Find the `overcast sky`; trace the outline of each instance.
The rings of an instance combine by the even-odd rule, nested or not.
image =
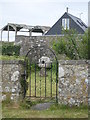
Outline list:
[[[81,16],[81,18],[87,25],[88,23],[88,1],[90,0],[0,0],[0,29],[5,25],[8,23],[16,23],[32,25],[37,25],[52,26],[66,11],[66,7],[69,7],[69,13],[78,17],[80,17],[80,14],[83,13]]]

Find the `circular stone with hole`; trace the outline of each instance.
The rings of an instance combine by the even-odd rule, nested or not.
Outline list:
[[[46,56],[42,56],[39,60],[39,62],[38,66],[41,68],[45,68],[46,65],[46,68],[50,68],[51,64],[51,62],[50,58]]]

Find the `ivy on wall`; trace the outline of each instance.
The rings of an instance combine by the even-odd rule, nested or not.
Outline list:
[[[21,93],[23,98],[25,98],[27,90],[28,90],[28,85],[27,81],[25,81],[24,77],[21,77],[20,83],[21,85]]]

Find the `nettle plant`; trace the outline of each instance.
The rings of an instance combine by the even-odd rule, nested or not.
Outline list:
[[[63,36],[59,38],[58,39],[58,40],[53,42],[53,47],[51,47],[55,50],[57,55],[60,54],[64,54],[70,59],[76,59],[74,60],[83,59],[88,59],[88,31],[86,31],[83,35],[79,35],[76,30],[70,29],[72,30],[63,30],[62,35],[63,33]]]

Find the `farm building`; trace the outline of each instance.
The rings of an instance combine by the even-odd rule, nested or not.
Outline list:
[[[13,36],[17,36],[19,32],[20,34],[25,33],[24,35],[31,36],[32,36],[32,33],[41,33],[41,35],[45,34],[50,28],[49,26],[40,26],[36,25],[38,26],[34,26],[23,24],[18,24],[12,23],[8,23],[8,24],[4,26],[1,30],[1,42],[3,37],[4,36],[2,36],[4,31],[7,31],[8,38],[7,36],[9,42],[10,35],[12,31],[13,32],[16,34]]]

